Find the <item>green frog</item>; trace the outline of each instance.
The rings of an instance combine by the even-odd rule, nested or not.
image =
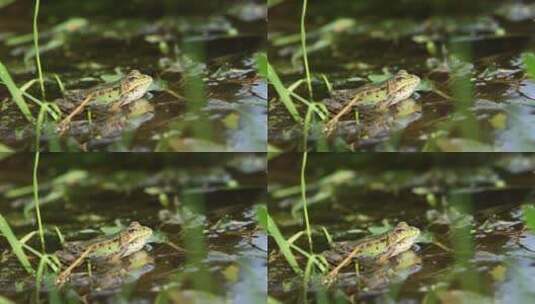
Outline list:
[[[382,234],[365,238],[357,241],[337,242],[333,244],[332,249],[324,252],[323,254],[329,262],[337,266],[327,275],[328,281],[332,280],[343,267],[347,266],[350,262],[355,260],[361,265],[385,264],[391,258],[400,254],[410,249],[420,234],[420,229],[409,225],[405,222],[400,222],[392,230]]]
[[[132,222],[127,228],[114,235],[102,237],[98,237],[87,241],[82,241],[68,242],[64,244],[64,249],[55,253],[63,263],[70,264],[58,277],[56,283],[61,286],[68,278],[72,270],[82,263],[86,258],[97,264],[115,263],[121,259],[139,251],[145,246],[152,235],[152,231],[149,227],[143,226],[137,222]]]
[[[64,99],[58,101],[60,107],[66,110],[72,109],[77,105],[81,103],[88,98],[92,98],[88,105],[96,107],[103,106],[109,106],[113,105],[115,108],[119,108],[143,97],[147,91],[153,80],[151,76],[140,73],[138,70],[131,70],[128,74],[117,81],[95,86],[87,89],[69,90],[64,93]]]
[[[325,133],[330,134],[334,129],[339,119],[356,106],[370,106],[376,109],[384,110],[389,108],[404,100],[408,99],[415,91],[421,80],[417,75],[411,74],[404,70],[401,70],[391,78],[381,83],[375,84],[368,84],[356,89],[335,90],[329,100],[330,105],[339,103],[346,104],[343,108],[339,109],[337,114],[326,123],[324,130]]]

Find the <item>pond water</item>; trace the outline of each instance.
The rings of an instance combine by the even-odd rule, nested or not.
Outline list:
[[[314,253],[329,258],[335,257],[326,253],[332,241],[333,248],[338,248],[337,242],[356,240],[390,231],[390,239],[386,244],[397,244],[391,229],[402,221],[419,229],[420,234],[410,249],[392,257],[383,264],[362,260],[358,274],[352,265],[341,270],[330,288],[321,283],[325,275],[314,265],[311,272],[311,281],[304,284],[304,277],[296,274],[281,249],[279,242],[272,236],[269,240],[269,295],[282,303],[383,303],[387,302],[404,303],[426,302],[437,303],[463,303],[462,299],[470,299],[469,303],[525,303],[533,301],[535,295],[530,287],[535,270],[533,217],[533,189],[535,161],[534,156],[473,154],[359,155],[345,155],[311,154],[307,158],[306,183],[308,208],[313,246],[309,249],[306,233],[303,207],[301,203],[299,168],[300,156],[288,154],[270,160],[269,193],[269,213],[286,239],[292,239],[296,263],[303,271],[309,260],[305,254]],[[387,245],[383,252],[396,247]]]
[[[28,91],[37,101],[24,95],[30,111],[36,118],[40,108],[35,102],[45,101],[57,104],[61,102],[64,90],[85,89],[116,81],[133,69],[152,77],[153,81],[144,97],[117,110],[90,108],[75,116],[66,133],[58,134],[55,129],[73,108],[62,109],[65,114],[60,118],[50,115],[42,128],[40,150],[107,151],[266,151],[267,115],[267,84],[258,74],[257,64],[265,46],[266,8],[262,1],[158,1],[134,1],[115,3],[107,1],[93,1],[81,4],[70,1],[41,2],[39,24],[40,59],[44,75],[45,98],[41,95],[39,82],[33,82]],[[16,1],[0,8],[0,58],[18,87],[37,77],[32,32],[33,5],[31,1]],[[29,123],[19,108],[15,105],[7,88],[2,85],[0,91],[3,112],[0,124],[0,143],[14,150],[35,150],[35,126]]]
[[[166,155],[133,155],[128,159],[112,154],[87,154],[81,155],[51,154],[41,155],[38,173],[40,208],[44,229],[45,252],[52,254],[62,249],[60,234],[67,241],[79,241],[116,233],[134,221],[152,229],[153,235],[144,249],[118,261],[92,262],[90,273],[85,265],[76,267],[65,285],[59,291],[53,284],[56,275],[49,268],[45,271],[43,287],[38,292],[34,277],[26,273],[4,237],[0,239],[3,256],[0,266],[0,294],[18,303],[32,302],[38,297],[49,302],[58,303],[58,299],[107,303],[125,302],[152,303],[156,300],[178,303],[264,303],[267,291],[267,236],[257,224],[256,209],[265,203],[265,155],[245,154],[224,156],[209,154],[184,156]],[[0,215],[7,221],[17,239],[38,229],[32,191],[32,170],[33,156],[20,154],[0,160]],[[38,234],[34,234],[25,244],[42,253]],[[40,259],[25,248],[31,268],[37,269]]]
[[[535,49],[532,34],[534,28],[535,4],[531,1],[409,1],[410,5],[404,2],[380,1],[339,1],[319,2],[310,2],[307,13],[307,40],[309,64],[312,75],[313,99],[309,97],[304,81],[294,88],[294,92],[307,100],[315,102],[317,107],[327,104],[332,118],[341,108],[330,107],[330,90],[353,89],[371,82],[379,83],[402,69],[420,77],[422,81],[409,101],[390,106],[387,112],[373,113],[360,108],[342,117],[334,133],[327,137],[322,132],[322,122],[315,114],[307,137],[309,150],[332,151],[529,151],[535,150],[532,128],[535,80],[526,73],[524,62],[532,57],[524,57]],[[305,78],[299,31],[300,3],[286,1],[270,8],[269,37],[269,60],[287,88]],[[303,124],[295,122],[287,108],[278,97],[276,89],[272,88],[269,122],[269,141],[273,147],[285,150],[304,150]],[[308,106],[294,97],[298,113],[304,119]],[[348,103],[351,98],[345,98],[341,103]],[[323,113],[317,108],[314,113]]]

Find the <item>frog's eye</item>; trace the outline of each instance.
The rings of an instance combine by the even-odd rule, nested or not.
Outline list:
[[[126,78],[131,81],[136,79],[140,77],[141,75],[141,73],[137,70],[133,70],[129,73],[128,73]]]
[[[395,230],[403,230],[408,228],[408,224],[405,222],[400,222],[400,224],[399,222],[397,226],[396,224]]]
[[[128,228],[128,231],[131,231],[136,229],[140,227],[140,226],[139,222],[136,221],[131,223],[130,224]]]

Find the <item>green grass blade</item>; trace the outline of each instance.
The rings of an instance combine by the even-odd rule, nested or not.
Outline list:
[[[14,101],[27,120],[32,123],[33,123],[35,119],[32,115],[24,99],[20,90],[16,85],[10,75],[6,67],[0,62],[0,80],[5,84],[9,91]]]
[[[306,231],[309,244],[310,251],[312,252],[313,245],[311,235],[311,231],[309,218],[308,213],[308,207],[306,193],[306,176],[305,171],[306,173],[307,157],[308,153],[304,151],[303,155],[301,171],[301,195],[303,204],[304,216]]]
[[[40,303],[40,299],[39,294],[40,296],[42,281],[45,268],[47,256],[42,256],[40,260],[37,270],[35,278],[36,289],[35,292],[35,297],[36,303]]]
[[[39,43],[38,29],[37,22],[39,13],[40,1],[41,0],[35,0],[34,14],[33,21],[33,38],[34,42],[35,54],[37,68],[39,81],[41,89],[42,96],[43,98],[45,97],[45,93],[44,82],[41,64],[40,58]]]
[[[3,216],[0,213],[0,231],[7,240],[12,248],[13,252],[16,256],[21,264],[28,273],[33,274],[34,271],[27,257],[22,248],[22,244],[16,237],[12,231],[9,225]]]
[[[42,259],[46,256],[48,257],[45,261],[50,268],[55,272],[59,272],[61,265],[60,261],[56,259],[54,260],[55,257],[52,255],[43,254],[31,247],[26,244],[23,244],[23,248],[33,254],[40,259]]]
[[[333,239],[332,237],[326,228],[327,227],[322,226],[321,228],[327,240],[329,245],[332,245],[333,243]]]
[[[5,297],[1,296],[0,297],[0,304],[14,304],[16,303],[12,301]]]
[[[4,153],[8,155],[14,152],[14,150],[9,147],[5,145],[0,143],[0,153],[1,153],[5,154]],[[6,155],[2,155],[1,157],[0,155],[0,160],[5,157],[6,157]]]
[[[290,247],[295,251],[296,251],[302,255],[308,260],[309,259],[313,256],[319,257],[314,260],[313,260],[315,264],[322,273],[324,273],[328,271],[328,262],[326,262],[325,258],[314,254],[313,253],[309,253],[294,244],[291,244]],[[321,262],[320,260],[321,257]]]
[[[276,72],[272,66],[271,66],[268,61],[267,65],[268,75],[268,79],[274,87],[282,102],[292,117],[296,122],[300,124],[302,123],[302,119],[299,114],[290,96],[290,92],[285,88]]]
[[[39,157],[40,153],[36,151],[35,156],[33,170],[33,186],[34,204],[36,212],[36,216],[38,225],[40,239],[43,252],[45,251],[44,231],[41,217],[39,199],[39,192],[38,194],[39,188],[38,183],[37,172],[39,164]]]
[[[41,139],[42,129],[46,115],[46,110],[47,112],[48,107],[46,103],[44,103],[41,107],[39,112],[35,129],[36,130],[35,139],[35,151],[40,151],[40,141]]]
[[[295,257],[290,248],[290,244],[284,237],[281,233],[276,224],[269,215],[266,206],[259,206],[256,210],[258,222],[274,239],[282,253],[286,259],[288,263],[294,272],[300,275],[302,274],[302,270],[300,269]]]
[[[309,65],[308,61],[308,57],[306,41],[306,31],[305,24],[307,9],[308,0],[303,0],[300,29],[301,43],[302,51],[303,55],[304,65],[308,89],[310,98],[313,98],[313,94],[311,82],[311,77]]]

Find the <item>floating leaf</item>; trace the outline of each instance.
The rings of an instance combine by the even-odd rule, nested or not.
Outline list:
[[[230,265],[223,270],[222,273],[228,282],[233,283],[238,281],[239,277],[240,270],[239,266],[235,265]]]
[[[503,113],[499,113],[490,118],[489,121],[490,125],[491,124],[493,128],[498,129],[505,129],[507,121],[507,116]]]
[[[490,274],[494,280],[495,281],[504,281],[507,269],[507,268],[502,265],[499,265],[495,267],[490,271]]]

